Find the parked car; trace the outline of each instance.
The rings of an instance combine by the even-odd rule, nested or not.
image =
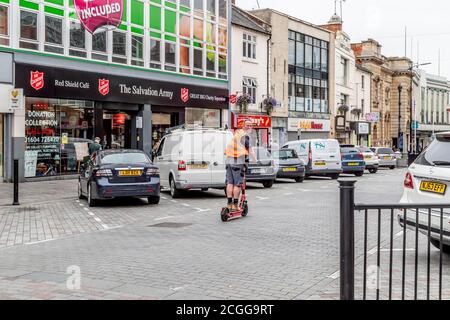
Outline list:
[[[276,178],[294,179],[297,182],[303,182],[305,178],[305,165],[304,161],[300,159],[294,149],[283,149],[281,150],[276,150],[272,151],[272,156],[275,162],[275,166],[277,169],[277,173]]]
[[[393,149],[392,148],[384,147],[378,147],[370,149],[378,156],[379,160],[379,168],[383,167],[387,167],[391,169],[392,170],[396,168],[397,164],[397,157]]]
[[[109,199],[121,197],[144,197],[148,199],[149,204],[158,204],[160,200],[160,179],[158,167],[153,164],[148,156],[143,151],[137,150],[114,150],[96,151],[87,162],[81,165],[78,186],[78,196],[80,199],[87,197],[89,206],[95,206],[100,199]]]
[[[275,162],[272,156],[268,150],[263,147],[254,147],[253,149],[257,159],[256,161],[250,161],[246,177],[247,182],[261,182],[265,188],[271,188],[275,182],[276,176],[276,171]]]
[[[306,177],[311,176],[326,176],[337,180],[343,171],[342,168],[340,147],[338,141],[334,139],[315,139],[313,140],[302,140],[289,142],[282,147],[285,148],[294,149],[298,154],[300,159],[303,160],[306,165]]]
[[[370,173],[374,174],[378,172],[379,164],[379,159],[377,155],[369,148],[364,146],[358,146],[357,149],[363,154],[364,160],[366,164],[365,169],[369,171]]]
[[[165,135],[154,155],[154,162],[160,167],[161,185],[165,188],[170,188],[171,197],[176,198],[182,196],[183,191],[192,190],[199,190],[206,191],[210,188],[221,189],[225,188],[226,169],[224,152],[228,142],[232,139],[233,135],[230,131],[210,129],[197,129],[191,130],[179,129]]]
[[[402,198],[400,202],[403,204],[450,204],[450,132],[436,134],[436,138],[430,145],[415,161],[408,169],[404,182],[404,190]],[[416,211],[407,212],[406,225],[408,229],[415,231],[417,224],[420,232],[428,236],[428,223],[429,213],[428,209],[419,212],[419,221],[416,220]],[[440,248],[440,219],[441,209],[436,209],[431,211],[431,242],[435,247]],[[450,209],[444,209],[443,218],[443,252],[450,254]],[[403,227],[405,220],[403,213],[398,213],[399,224]]]
[[[342,145],[341,148],[341,154],[343,173],[348,174],[353,174],[358,177],[363,176],[366,164],[364,160],[364,156],[356,147]]]

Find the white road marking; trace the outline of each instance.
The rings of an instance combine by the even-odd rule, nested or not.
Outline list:
[[[288,193],[283,194],[286,196],[293,195],[295,193],[290,193],[292,192]]]
[[[109,227],[105,224],[101,224],[101,226],[105,229],[109,229]]]
[[[334,273],[328,276],[327,278],[336,279],[338,279],[340,275],[340,271],[339,270]]]
[[[377,251],[377,247],[375,247],[373,248],[367,252],[368,255],[372,255],[376,253]]]
[[[207,209],[195,208],[195,210],[198,210],[196,211],[201,213],[202,212],[206,212],[211,211],[211,209]]]
[[[89,208],[86,207],[82,208],[86,211],[89,211]]]
[[[173,216],[167,216],[163,217],[154,219],[154,221],[156,221],[168,219],[173,218]]]
[[[162,199],[167,200],[167,197],[161,196],[159,197]]]
[[[259,196],[255,197],[259,200],[267,200],[270,198],[266,197],[262,197]]]
[[[172,288],[173,291],[178,291],[184,289],[184,287],[175,287],[177,288]]]
[[[44,240],[34,242],[26,243],[24,244],[26,245],[31,245],[41,243],[48,242],[56,240],[57,239],[48,239]]]
[[[186,207],[190,207],[190,205],[185,203],[181,204]]]
[[[175,203],[179,202],[175,200],[171,200],[171,202]]]
[[[94,220],[98,222],[102,222],[101,219],[97,218],[99,217],[94,217]]]

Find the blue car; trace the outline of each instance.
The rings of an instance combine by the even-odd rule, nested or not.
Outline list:
[[[89,207],[95,206],[98,200],[105,199],[110,199],[122,197],[134,197],[147,198],[150,204],[158,204],[160,200],[160,175],[159,168],[153,164],[147,154],[139,150],[105,150],[94,152],[87,162],[81,165],[78,187],[78,197],[81,199],[87,197]]]
[[[366,164],[364,160],[364,156],[357,148],[348,146],[341,146],[341,156],[343,173],[348,174],[353,174],[358,177],[363,176]]]

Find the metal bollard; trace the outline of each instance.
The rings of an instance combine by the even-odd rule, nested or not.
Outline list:
[[[19,160],[14,160],[13,177],[14,188],[13,203],[14,206],[20,205],[19,200]]]
[[[354,300],[354,204],[355,179],[346,181],[339,180],[340,187],[340,300]]]

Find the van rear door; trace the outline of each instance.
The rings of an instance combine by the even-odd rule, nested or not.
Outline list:
[[[214,142],[214,136],[211,132],[197,131],[190,132],[186,132],[183,139],[182,158],[186,165],[186,169],[183,175],[187,183],[198,184],[210,184],[211,180],[211,167],[213,166],[212,153]]]
[[[312,170],[316,171],[327,170],[334,170],[338,171],[342,169],[341,161],[340,148],[339,144],[337,140],[312,140],[310,144],[311,148],[311,153],[312,157],[311,166]]]
[[[212,161],[211,172],[211,183],[214,185],[218,185],[225,184],[226,175],[225,152],[226,147],[231,140],[234,135],[229,131],[222,131],[210,136],[215,141],[212,145],[211,152]]]

